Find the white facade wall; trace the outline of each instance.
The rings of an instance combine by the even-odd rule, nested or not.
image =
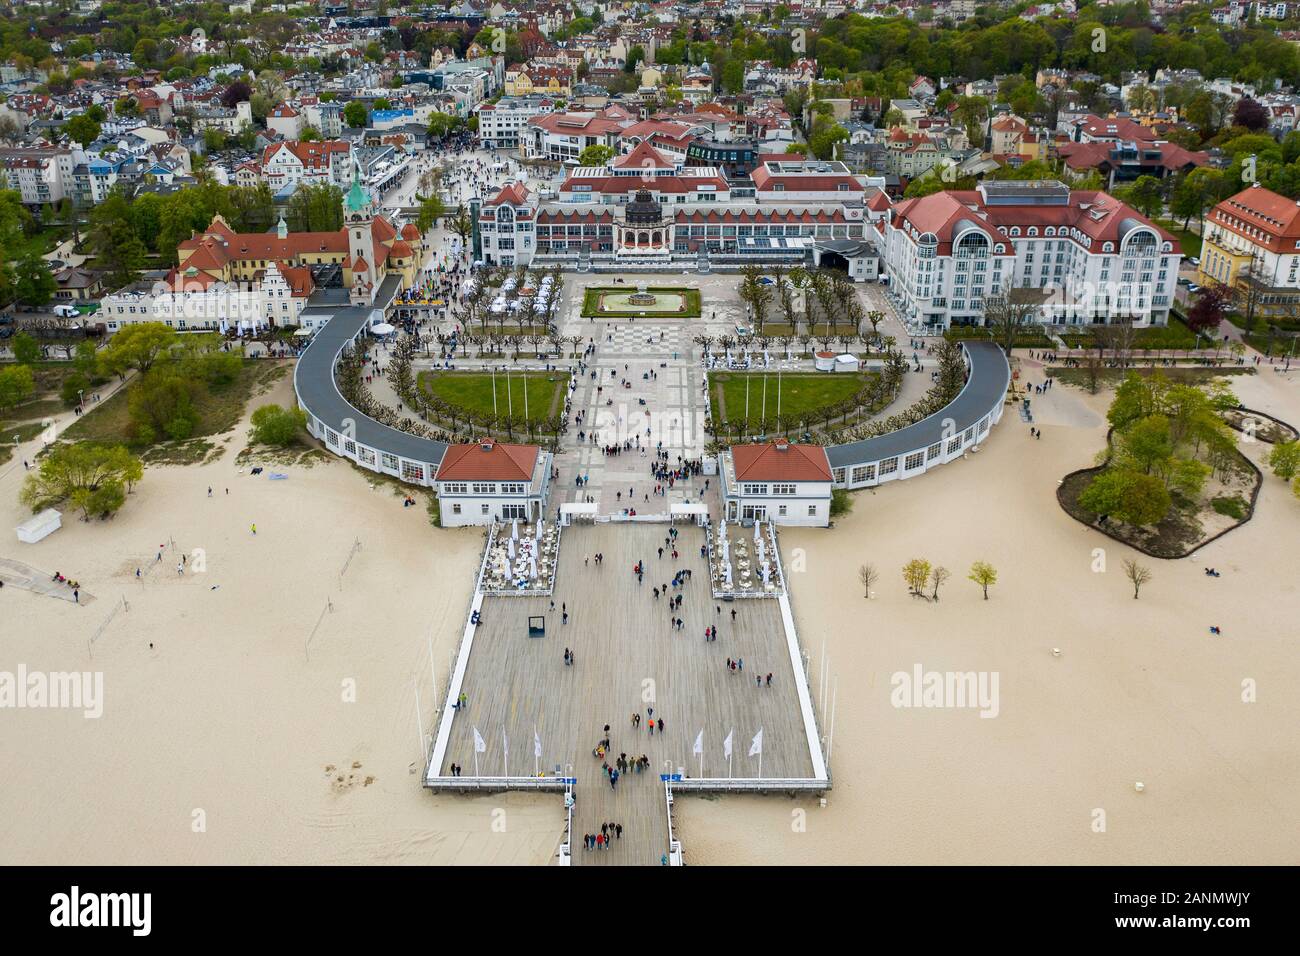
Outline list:
[[[940,256],[930,247],[887,222],[885,257],[894,292],[901,298],[900,310],[906,319],[945,328],[953,324],[983,324],[983,297],[1016,288],[1052,289],[1060,292],[1042,311],[1040,321],[1064,324],[1089,324],[1099,319],[1111,321],[1132,316],[1138,325],[1165,325],[1173,301],[1181,256],[1150,227],[1134,228],[1120,243],[1096,242],[1087,249],[1068,227],[1012,228],[1010,236],[971,228],[954,235],[954,254]]]

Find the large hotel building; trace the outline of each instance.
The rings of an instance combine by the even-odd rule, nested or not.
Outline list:
[[[1132,320],[1137,325],[1166,325],[1175,293],[1181,252],[1176,238],[1127,205],[1100,191],[1074,191],[1056,181],[987,181],[971,191],[947,191],[895,203],[881,223],[885,262],[893,284],[892,294],[903,318],[934,328],[984,323],[984,296],[1019,290],[1037,290],[1039,321],[1056,324],[1088,324],[1100,321]]]

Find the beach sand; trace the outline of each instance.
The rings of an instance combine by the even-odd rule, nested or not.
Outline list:
[[[0,554],[76,578],[95,600],[82,606],[5,587],[0,670],[103,670],[104,716],[86,720],[79,711],[0,710],[0,774],[8,783],[0,796],[0,861],[7,863],[548,863],[564,832],[561,803],[525,796],[433,797],[422,789],[415,697],[417,685],[426,734],[435,726],[430,653],[442,688],[467,609],[482,539],[480,530],[433,530],[423,505],[403,509],[398,493],[339,460],[281,468],[288,481],[240,475],[234,460],[247,433],[247,419],[231,434],[222,459],[204,466],[152,468],[112,522],[83,523],[68,512],[62,529],[33,547],[8,534]],[[0,482],[0,521],[7,530],[27,516],[15,499],[23,471],[18,463]],[[288,378],[249,406],[292,400]],[[182,578],[174,570],[183,550],[191,567]],[[357,538],[363,545],[339,577]],[[113,615],[91,647],[88,640]]]
[[[1155,575],[1136,602],[1120,567],[1129,550],[1070,520],[1054,501],[1058,478],[1091,462],[1103,441],[1106,398],[1059,387],[1036,401],[1045,436],[1037,442],[1010,409],[977,456],[855,498],[853,512],[832,529],[782,532],[786,569],[803,548],[807,570],[791,574],[794,608],[816,680],[823,644],[837,685],[831,791],[824,810],[811,798],[679,797],[676,830],[691,864],[947,863],[1295,863],[1300,856],[1297,660],[1294,549],[1300,538],[1300,505],[1278,479],[1267,477],[1256,520],[1184,561],[1150,563]],[[0,670],[103,670],[105,703],[100,720],[57,709],[0,711],[0,861],[7,863],[550,863],[564,831],[560,799],[532,795],[434,796],[421,789],[415,689],[427,734],[434,726],[430,657],[442,684],[465,618],[482,532],[432,530],[423,507],[403,508],[395,492],[339,460],[286,468],[286,482],[236,473],[246,420],[216,463],[152,469],[113,522],[84,524],[67,514],[63,529],[34,547],[7,538],[0,554],[76,577],[96,600],[82,607],[6,587],[1,596]],[[1000,715],[984,720],[973,710],[894,709],[889,676],[919,664],[927,670],[997,671]],[[1300,422],[1299,385],[1268,373],[1233,383],[1247,404]],[[925,557],[953,571],[937,605],[908,598],[898,570],[909,557]],[[22,466],[0,478],[0,519],[8,529],[27,516],[15,501]],[[1001,573],[987,603],[965,577],[971,560],[989,559]],[[207,571],[176,576],[179,550],[203,549]],[[865,561],[880,569],[875,599],[865,601],[855,571]],[[287,381],[253,403],[290,401]],[[1242,680],[1258,681],[1258,703],[1242,703]],[[1093,548],[1105,548],[1107,572],[1093,573]],[[339,577],[356,538],[363,544]],[[157,545],[174,540],[156,566]]]
[[[979,454],[911,481],[856,495],[853,511],[829,532],[796,528],[781,533],[787,569],[795,547],[807,551],[807,572],[792,576],[794,609],[804,646],[813,656],[814,694],[823,642],[838,689],[831,766],[835,785],[823,810],[811,798],[678,798],[676,827],[689,863],[700,864],[1216,864],[1293,864],[1300,860],[1300,763],[1292,730],[1300,724],[1300,661],[1295,648],[1300,607],[1293,561],[1300,536],[1300,505],[1283,482],[1267,473],[1255,520],[1183,561],[1147,559],[1068,518],[1055,501],[1056,480],[1074,468],[1090,466],[1103,443],[1108,397],[1059,386],[1033,400],[1044,437],[1035,441],[1010,407]],[[894,708],[890,703],[891,675],[919,664],[927,671],[997,671],[1001,713],[985,720],[974,710]],[[1244,404],[1300,422],[1300,386],[1265,369],[1261,375],[1231,380]],[[909,598],[899,570],[912,557],[923,557],[954,571],[937,604]],[[1000,574],[987,603],[965,574],[977,558],[993,562]],[[1121,567],[1128,556],[1150,566],[1155,574],[1136,602]],[[871,562],[881,571],[873,600],[865,601],[856,571]],[[1259,702],[1242,703],[1242,681],[1256,681]],[[1106,572],[1093,573],[1093,548],[1105,548]],[[1265,445],[1247,451],[1258,464]]]

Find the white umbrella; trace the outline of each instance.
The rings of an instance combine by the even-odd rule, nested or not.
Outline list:
[[[509,558],[512,559],[516,556],[515,538],[508,539],[507,550]]]
[[[530,555],[529,561],[530,573],[530,577],[535,580],[538,577],[536,553]]]
[[[511,536],[513,540],[518,538],[518,519],[512,519],[512,532]]]
[[[395,327],[389,323],[381,322],[371,327],[372,334],[382,336],[391,334],[395,331]]]

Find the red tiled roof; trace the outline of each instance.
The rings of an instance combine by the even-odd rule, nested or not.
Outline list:
[[[735,445],[731,449],[736,481],[832,481],[832,474],[825,450],[822,446],[774,442],[764,444]]]
[[[1300,242],[1300,201],[1289,199],[1262,187],[1252,186],[1215,205],[1208,219],[1224,228],[1257,244],[1275,251],[1282,251],[1282,241],[1287,241],[1290,251],[1294,251],[1296,242]]]
[[[493,481],[530,481],[539,453],[539,445],[517,445],[491,441],[480,443],[451,445],[447,449],[437,473],[438,481],[456,480]]]

